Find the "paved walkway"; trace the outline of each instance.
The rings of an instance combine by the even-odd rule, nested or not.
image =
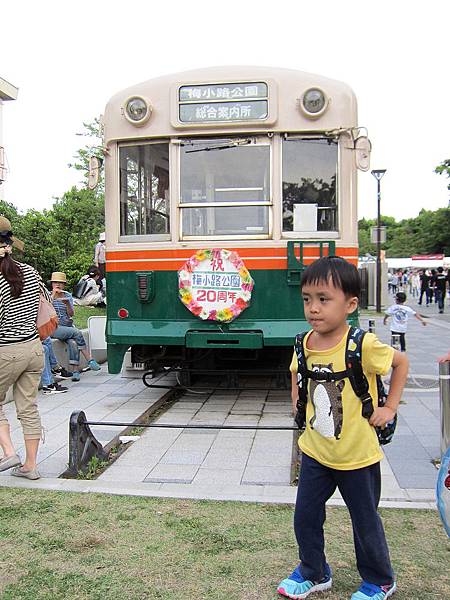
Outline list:
[[[96,481],[67,480],[56,477],[66,469],[67,453],[68,418],[74,409],[83,409],[89,420],[133,421],[157,402],[163,392],[146,388],[139,379],[128,379],[108,375],[104,366],[101,372],[84,374],[80,384],[69,382],[70,393],[57,396],[42,396],[39,401],[48,437],[40,452],[40,469],[44,477],[36,482],[22,481],[3,473],[0,478],[0,485],[67,490],[86,492],[92,491],[122,494],[276,502],[294,502],[296,488],[289,485],[293,435],[289,432],[263,432],[215,430],[149,429]],[[409,378],[400,410],[398,429],[393,441],[386,449],[386,458],[382,461],[383,505],[434,507],[434,489],[437,472],[431,461],[439,457],[440,427],[437,358],[450,349],[450,314],[438,315],[434,306],[429,308],[419,307],[422,314],[430,317],[427,328],[412,318],[407,336],[407,346],[413,377]],[[238,397],[232,392],[213,397],[209,403],[197,395],[186,396],[161,417],[161,421],[182,424],[189,422],[219,424],[291,424],[287,392],[271,392],[263,397],[257,393],[246,392]],[[95,433],[104,444],[119,434],[116,428],[94,427]],[[377,318],[376,332],[383,341],[390,342],[389,329]],[[20,453],[21,436],[17,421],[12,417],[13,435]],[[8,417],[13,414],[13,405],[7,405]],[[330,503],[341,503],[337,493]],[[368,318],[362,318],[362,325],[366,326]]]

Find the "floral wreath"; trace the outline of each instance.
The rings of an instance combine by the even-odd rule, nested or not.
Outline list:
[[[179,271],[179,296],[183,304],[195,315],[199,317],[203,320],[213,320],[227,322],[232,320],[248,307],[251,297],[254,282],[249,272],[236,252],[223,249],[202,249],[189,259]],[[209,310],[203,307],[193,299],[191,285],[191,274],[200,263],[208,259],[218,259],[227,260],[232,263],[241,279],[241,283],[240,290],[234,303],[229,307],[219,310]]]

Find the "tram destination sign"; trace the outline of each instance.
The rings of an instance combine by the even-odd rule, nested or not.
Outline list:
[[[268,118],[268,87],[266,83],[240,83],[228,84],[199,85],[183,86],[179,88],[179,121],[185,123],[224,122],[262,120]]]

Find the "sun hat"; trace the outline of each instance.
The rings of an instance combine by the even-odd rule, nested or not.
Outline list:
[[[51,282],[67,283],[67,281],[66,274],[63,272],[53,272],[51,276]]]
[[[99,238],[100,243],[101,241],[105,241],[106,238],[105,233],[106,232],[102,232],[101,234],[100,232]]]
[[[0,216],[0,245],[10,245],[15,247],[21,251],[25,250],[24,249],[24,243],[20,240],[14,236],[11,230],[11,222],[4,216]]]

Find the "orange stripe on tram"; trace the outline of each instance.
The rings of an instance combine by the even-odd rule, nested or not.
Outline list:
[[[196,249],[178,249],[176,250],[147,250],[117,251],[107,252],[106,271],[113,272],[146,271],[146,270],[161,271],[178,270],[189,258],[195,254]],[[248,269],[259,270],[287,270],[287,263],[286,248],[235,248]],[[349,248],[339,247],[335,249],[337,255],[341,256],[356,266],[358,262],[357,248]],[[303,255],[307,265],[320,256],[318,247],[305,247]]]

